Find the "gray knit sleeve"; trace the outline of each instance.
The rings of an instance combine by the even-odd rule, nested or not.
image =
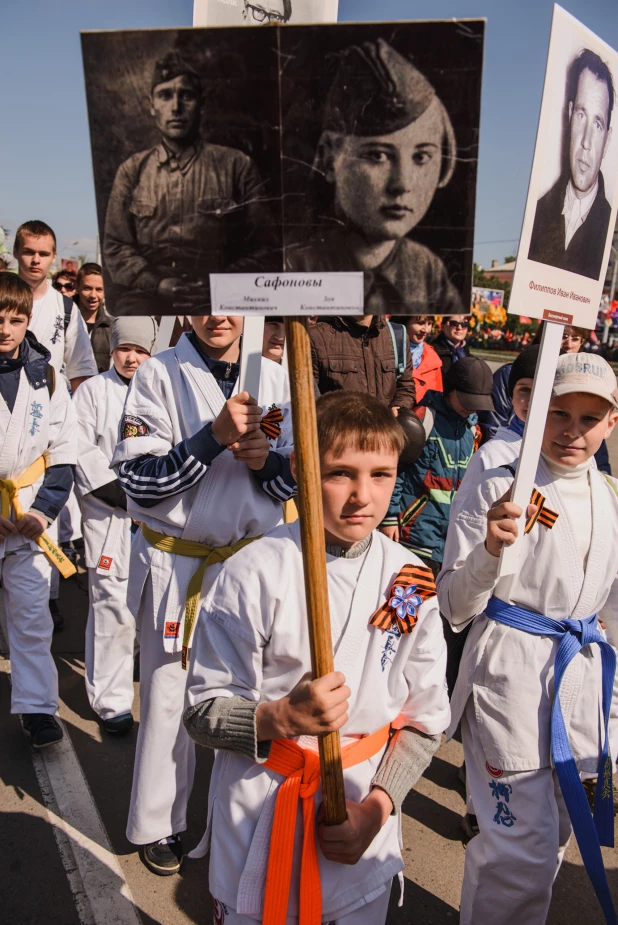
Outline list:
[[[430,763],[441,742],[441,735],[428,736],[409,726],[396,731],[391,739],[376,773],[373,778],[371,786],[378,787],[386,792],[393,803],[393,814],[400,812],[402,804],[406,796],[422,775]]]
[[[190,737],[199,745],[215,749],[226,749],[242,755],[261,765],[269,759],[271,748],[271,741],[257,742],[256,718],[257,702],[250,701],[240,696],[216,697],[186,709],[183,715],[183,722]]]

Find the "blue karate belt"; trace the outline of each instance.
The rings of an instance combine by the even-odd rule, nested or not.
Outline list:
[[[614,831],[612,761],[609,752],[608,725],[616,665],[616,655],[612,647],[603,637],[597,627],[597,615],[582,620],[574,619],[555,620],[507,603],[492,596],[485,611],[488,617],[497,622],[534,635],[560,639],[554,666],[554,696],[551,715],[551,746],[553,763],[585,867],[603,911],[606,923],[610,925],[618,925],[618,920],[609,889],[600,846],[614,847]],[[566,669],[575,656],[586,646],[597,643],[601,651],[602,673],[602,700],[604,723],[604,744],[599,764],[594,803],[594,815],[592,815],[570,745],[560,702],[560,688]]]

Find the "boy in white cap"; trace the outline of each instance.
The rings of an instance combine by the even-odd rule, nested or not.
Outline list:
[[[521,570],[512,580],[497,580],[501,547],[515,541],[522,511],[509,500],[513,472],[504,467],[487,471],[450,524],[438,589],[440,609],[457,632],[472,622],[452,700],[451,735],[461,720],[468,784],[481,831],[468,845],[461,905],[461,925],[491,921],[493,925],[545,925],[554,880],[573,826],[585,865],[608,923],[616,923],[599,845],[613,844],[612,771],[618,744],[618,691],[615,680],[615,651],[597,627],[597,616],[606,623],[608,639],[616,641],[616,549],[618,545],[618,483],[593,466],[593,455],[618,422],[618,394],[615,374],[602,358],[566,354],[559,358],[535,482],[534,503],[527,508]],[[593,821],[579,775],[598,773]]]
[[[127,605],[127,597],[132,521],[127,512],[126,495],[110,464],[118,439],[120,422],[130,382],[138,367],[153,353],[158,328],[152,317],[121,317],[114,321],[109,343],[113,367],[82,384],[74,399],[79,424],[76,487],[81,505],[89,586],[89,610],[86,631],[86,688],[90,704],[109,734],[124,734],[132,728],[133,666],[135,620]]]

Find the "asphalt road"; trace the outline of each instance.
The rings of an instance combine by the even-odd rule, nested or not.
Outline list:
[[[61,607],[66,619],[66,630],[54,638],[53,648],[60,679],[60,715],[67,735],[62,748],[48,750],[44,756],[33,754],[21,728],[19,718],[9,714],[9,661],[0,655],[0,920],[5,925],[200,925],[213,922],[207,882],[207,860],[186,861],[179,876],[156,878],[145,869],[124,834],[129,798],[137,725],[129,736],[117,740],[103,734],[88,705],[84,688],[83,644],[87,605],[83,574],[62,583]],[[392,925],[447,925],[459,922],[458,905],[465,853],[460,837],[460,817],[465,806],[456,771],[463,759],[460,743],[453,741],[442,746],[429,769],[404,804],[403,821],[405,884],[403,905],[398,908],[399,886],[394,882],[388,922]],[[556,884],[548,925],[601,925],[602,919],[576,847],[572,842]],[[189,812],[190,824],[184,839],[187,849],[199,842],[205,823],[210,762],[208,752],[199,750],[196,780]],[[618,905],[618,856],[614,850],[603,850],[614,897]],[[614,471],[618,473],[618,441],[617,437],[609,444]],[[139,721],[139,692],[136,684],[135,716]]]

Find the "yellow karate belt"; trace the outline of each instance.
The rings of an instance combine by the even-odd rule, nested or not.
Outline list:
[[[10,519],[10,511],[12,506],[17,522],[23,518],[24,512],[19,497],[19,490],[31,486],[45,474],[46,462],[44,456],[40,456],[18,479],[0,479],[1,514],[6,519]],[[64,578],[68,578],[77,572],[72,562],[68,559],[44,531],[35,541],[42,550],[48,559],[58,570]]]
[[[182,654],[182,669],[186,671],[188,663],[188,656],[192,634],[197,618],[202,584],[206,568],[214,563],[226,561],[243,548],[261,537],[250,537],[242,539],[230,546],[214,547],[197,542],[161,534],[149,528],[146,524],[142,523],[141,528],[143,536],[149,544],[160,551],[192,558],[199,558],[203,560],[189,582],[186,599]]]

